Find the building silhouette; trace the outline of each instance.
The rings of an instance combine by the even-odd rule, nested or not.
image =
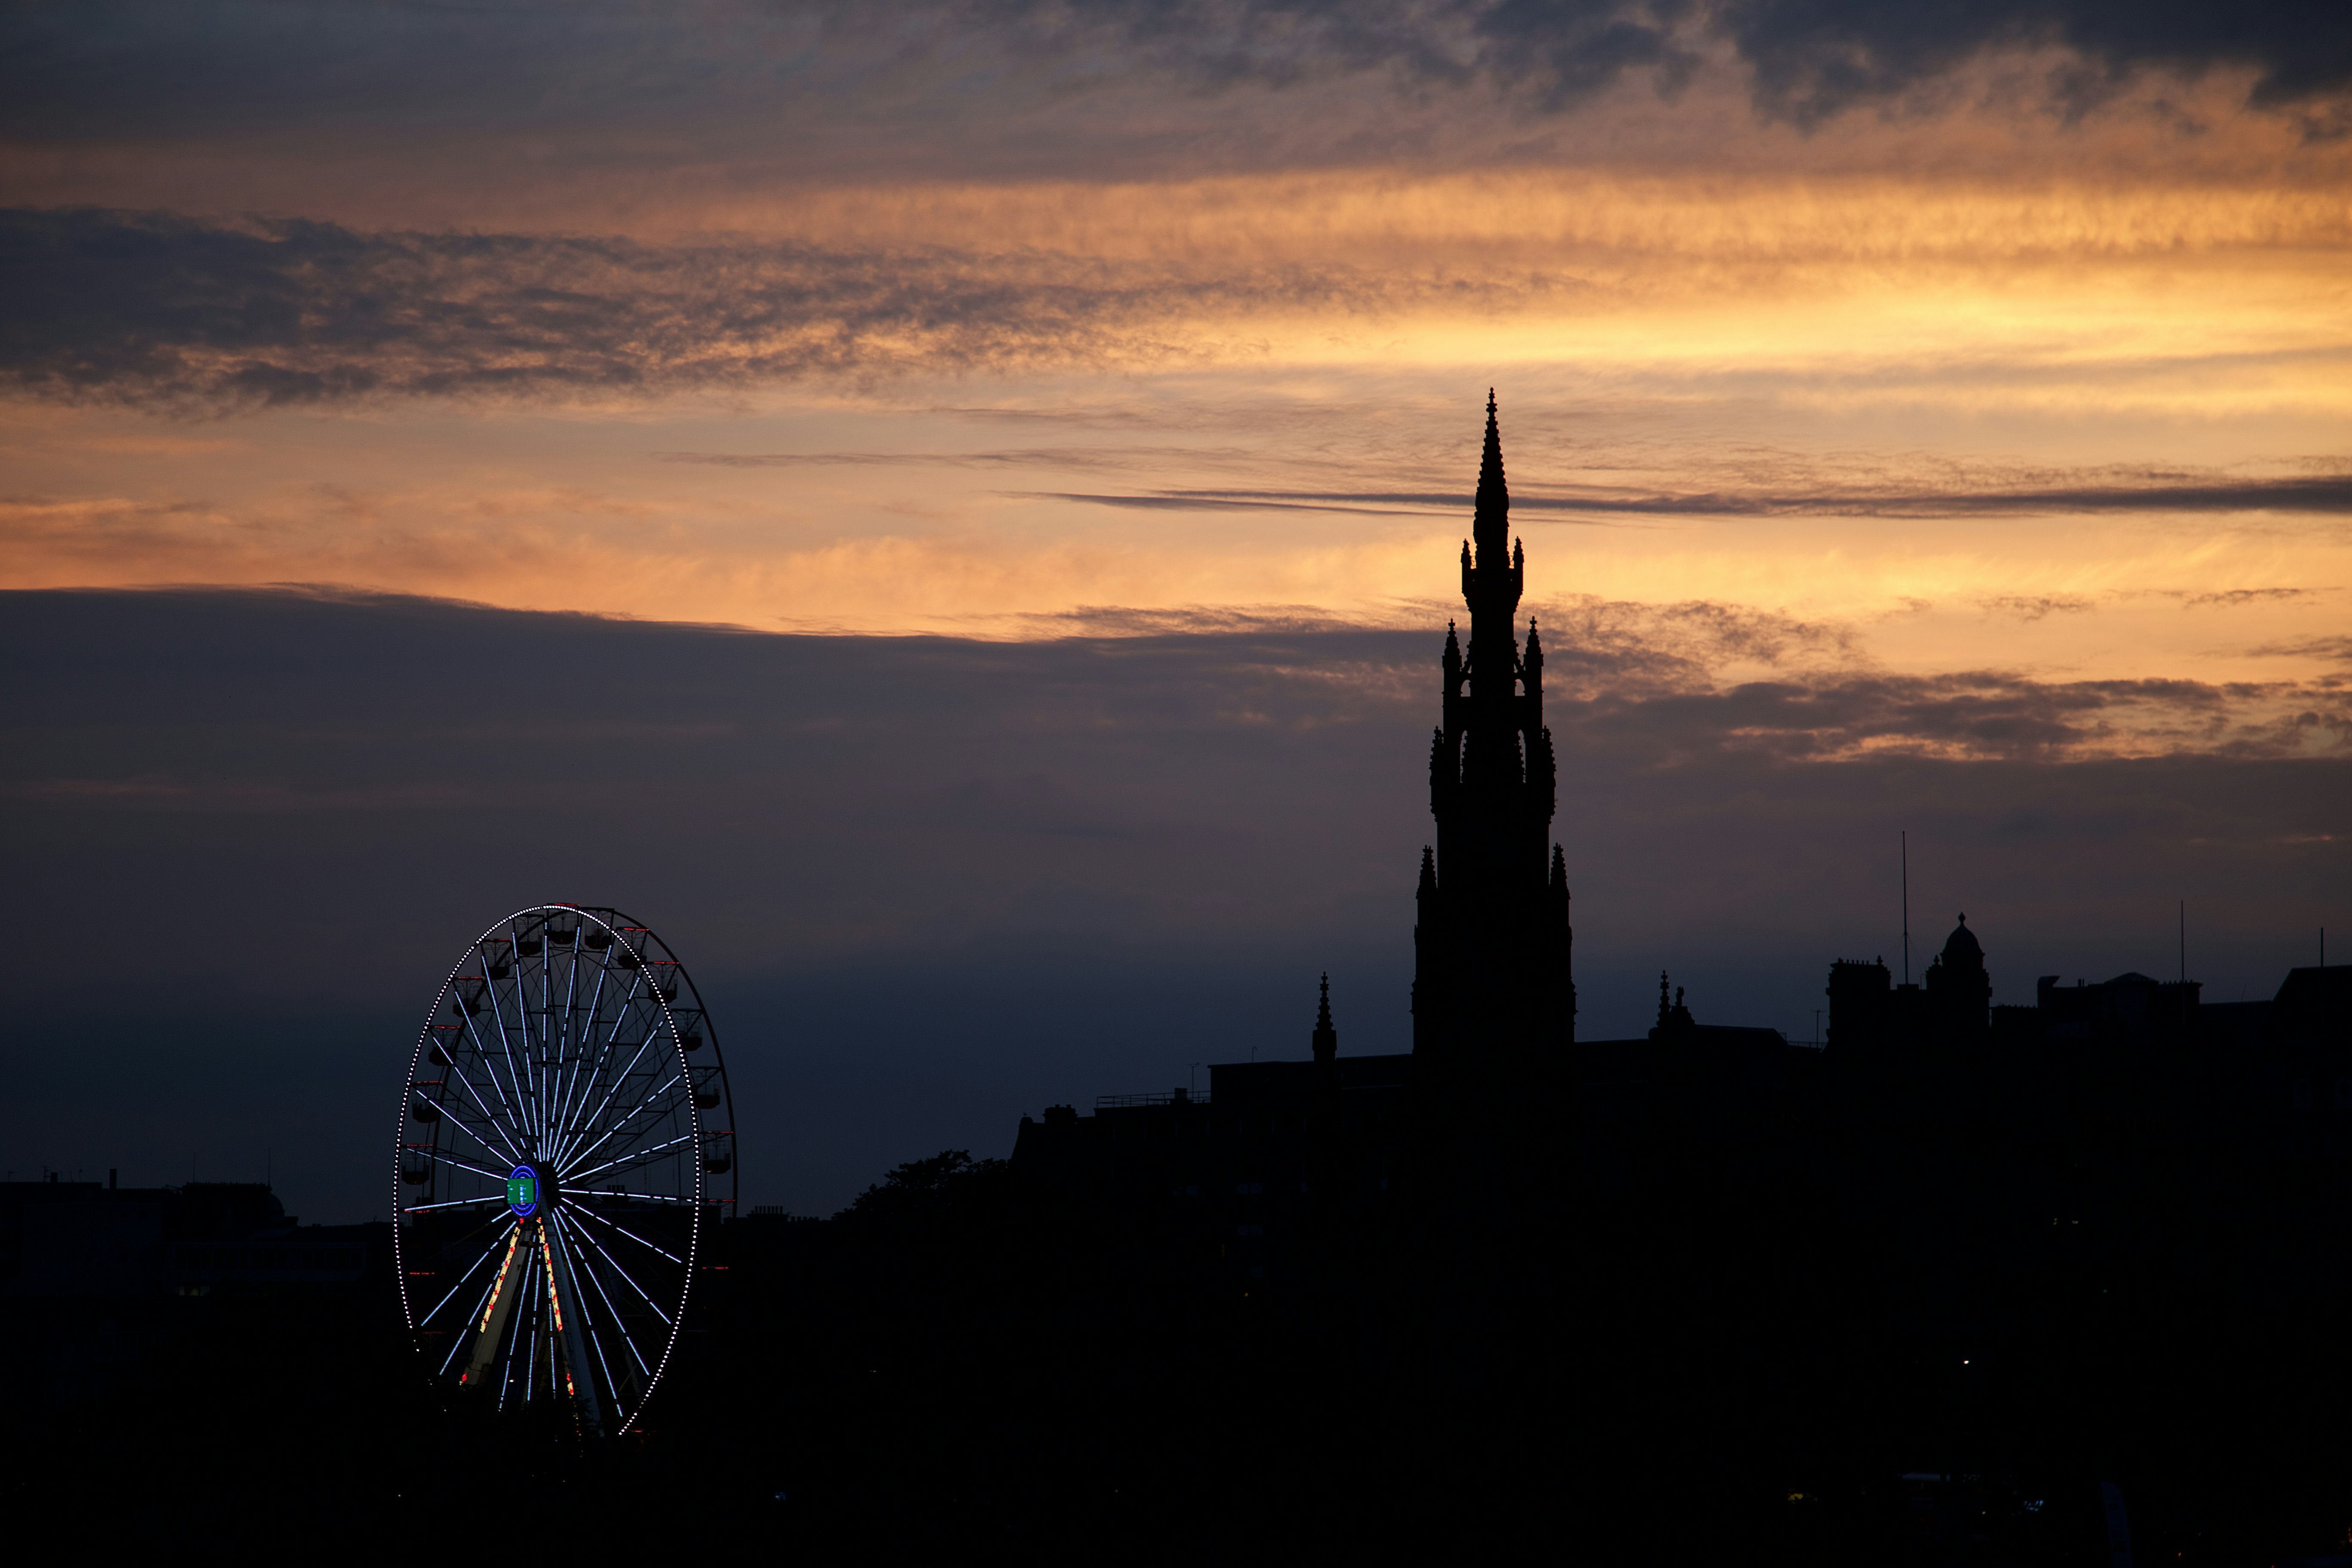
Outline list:
[[[19,1397],[35,1410],[97,1397],[133,1383],[150,1364],[221,1310],[315,1312],[320,1300],[368,1304],[391,1283],[389,1225],[301,1226],[264,1183],[192,1183],[172,1187],[122,1187],[110,1172],[108,1181],[0,1182],[0,1321],[19,1342],[43,1345]]]
[[[1827,1043],[1831,1047],[1929,1044],[1963,1049],[1981,1043],[1993,1026],[1992,985],[1982,948],[1963,913],[1925,975],[1925,984],[1895,984],[1882,958],[1864,963],[1841,959],[1832,964],[1825,992],[1829,1004]]]
[[[2176,1101],[2200,1128],[2269,1148],[2352,1146],[2352,1114],[2340,1139],[2326,1131],[2328,1113],[2352,1105],[2352,1054],[2338,971],[2294,971],[2275,1002],[2201,1008],[2197,983],[2127,973],[2094,985],[2039,979],[2033,1006],[1997,1006],[1985,946],[1962,913],[1918,982],[1897,982],[1882,958],[1831,963],[1824,1047],[1793,1045],[1778,1030],[1702,1021],[1688,992],[1661,973],[1655,1025],[1634,1039],[1579,1039],[1566,855],[1550,833],[1558,806],[1555,743],[1543,714],[1543,645],[1532,622],[1519,634],[1526,552],[1511,535],[1497,405],[1489,393],[1471,532],[1459,559],[1468,629],[1450,625],[1439,658],[1440,703],[1429,761],[1433,842],[1423,848],[1416,893],[1412,1049],[1403,1055],[1341,1056],[1328,975],[1299,1059],[1212,1064],[1206,1097],[1186,1089],[1102,1096],[1088,1115],[1067,1104],[1022,1121],[1013,1166],[1091,1207],[1097,1223],[1168,1249],[1256,1294],[1303,1289],[1342,1251],[1334,1237],[1417,1234],[1432,1268],[1459,1281],[1490,1276],[1572,1199],[1564,1183],[1606,1192],[1635,1179],[1680,1181],[1738,1151],[1760,1166],[1805,1157],[1775,1129],[1824,1117],[1863,1145],[1906,1149],[1923,1128],[1950,1128],[1994,1105],[2040,1129],[2062,1125],[2078,1105],[2152,1094]],[[1528,1288],[1524,1273],[1490,1294]]]

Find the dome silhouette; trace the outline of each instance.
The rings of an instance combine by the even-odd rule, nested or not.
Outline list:
[[[1942,950],[1942,956],[1948,962],[1971,957],[1981,963],[1983,951],[1977,939],[1966,925],[1965,913],[1958,916],[1959,923],[1948,939]]]

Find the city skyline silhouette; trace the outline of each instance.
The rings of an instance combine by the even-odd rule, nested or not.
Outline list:
[[[10,1472],[103,1553],[203,1540],[533,1540],[545,1551],[760,1550],[830,1564],[1012,1555],[1207,1564],[1534,1560],[2318,1568],[2352,1552],[2339,1303],[2352,1285],[2352,12],[2291,0],[2233,7],[1210,0],[388,4],[325,0],[89,0],[0,9],[0,842],[16,988],[0,1036],[0,1321],[32,1351]]]

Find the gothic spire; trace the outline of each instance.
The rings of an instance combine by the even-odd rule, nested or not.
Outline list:
[[[1509,500],[1500,447],[1496,402],[1490,387],[1481,466],[1475,503],[1474,532],[1482,562],[1491,548],[1495,563],[1500,564],[1507,538]]]
[[[1511,539],[1497,395],[1489,388],[1470,539],[1462,545],[1461,589],[1468,615],[1449,625],[1441,657],[1442,703],[1430,752],[1431,808],[1437,827],[1435,854],[1423,847],[1415,922],[1414,1049],[1470,1074],[1530,1062],[1538,1045],[1573,1043],[1576,1008],[1565,866],[1550,854],[1549,829],[1557,807],[1558,758],[1542,710],[1543,643],[1530,620],[1522,651],[1517,616],[1525,588],[1525,552]]]

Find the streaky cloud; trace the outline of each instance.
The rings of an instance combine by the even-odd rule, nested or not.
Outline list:
[[[2352,511],[2352,471],[2263,479],[2153,478],[2137,484],[2093,483],[2006,489],[1953,488],[1949,490],[1829,489],[1794,491],[1762,489],[1748,493],[1714,490],[1675,494],[1631,495],[1600,490],[1548,494],[1514,488],[1513,511],[1722,516],[1837,515],[1929,518],[1974,514],[2125,511],[2221,512],[2259,510],[2334,514]],[[1159,493],[1171,500],[1410,506],[1448,510],[1466,508],[1474,500],[1467,492],[1236,490],[1189,489]],[[1115,504],[1109,498],[1085,497],[1088,500]]]
[[[2087,612],[2095,607],[2095,601],[2087,596],[2076,595],[1998,595],[1979,601],[1988,616],[2000,615],[2028,622],[2040,621],[2053,614],[2076,614]]]
[[[2189,595],[2184,600],[2185,608],[2210,607],[2234,608],[2312,597],[2316,590],[2298,587],[2265,587],[2229,590]]]
[[[1199,462],[1204,460],[1245,460],[1255,455],[1240,449],[1205,450],[1202,448],[1160,446],[1145,447],[1067,447],[958,452],[872,452],[739,453],[687,451],[656,451],[646,454],[654,460],[667,463],[740,468],[858,468],[874,467],[981,469],[1033,467],[1113,469],[1136,467],[1145,460]]]
[[[1126,495],[1039,491],[1000,491],[1010,498],[1048,500],[1140,510],[1242,510],[1323,512],[1398,516],[1417,515],[1417,510],[1361,504],[1342,504],[1336,500],[1244,499],[1216,495],[1167,494]]]

